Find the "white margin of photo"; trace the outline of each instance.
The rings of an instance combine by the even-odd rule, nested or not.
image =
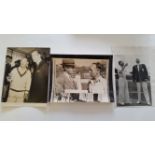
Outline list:
[[[116,87],[114,88],[115,92],[114,93],[116,97],[115,100],[115,109],[121,109],[132,108],[130,109],[135,108],[149,108],[154,107],[152,99],[153,98],[152,93],[152,82],[151,84],[152,77],[150,80],[150,85],[151,91],[150,89],[151,93],[151,105],[149,106],[150,105],[135,106],[118,106],[117,103],[116,86],[115,70],[116,63],[115,58],[118,56],[120,56],[124,54],[120,52],[120,54],[116,54],[116,49],[119,50],[117,49],[128,48],[155,48],[155,47],[149,46],[151,47],[147,46],[144,47],[140,46],[136,47],[132,46],[113,46],[112,48],[111,46],[111,50],[113,55],[113,66],[114,72],[113,70],[114,75],[113,76],[113,80],[115,83],[113,83],[113,87]],[[133,54],[131,52],[130,54],[128,53],[127,52],[126,56],[130,55],[129,56]],[[134,54],[137,56],[141,54],[136,54],[138,53]],[[125,54],[124,55],[125,57]]]

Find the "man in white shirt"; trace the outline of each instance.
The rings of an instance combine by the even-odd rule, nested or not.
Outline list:
[[[28,67],[28,60],[25,58],[23,58],[20,63],[20,66],[16,68],[15,68],[12,70],[8,79],[9,82],[10,80],[10,86],[9,93],[7,101],[8,102],[12,103],[17,102],[22,103],[26,100],[27,100],[31,84],[31,72],[27,69]]]
[[[106,79],[104,78],[103,77],[101,74],[103,71],[102,64],[98,63],[93,63],[91,67],[92,75],[94,78],[95,79],[91,81],[89,87],[89,92],[93,94],[93,98],[94,98],[93,100],[100,102],[109,102],[108,87],[108,83]],[[89,95],[90,97],[90,94]]]

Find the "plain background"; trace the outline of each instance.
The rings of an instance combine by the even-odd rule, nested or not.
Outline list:
[[[90,35],[82,34],[77,35],[73,34],[53,35],[28,35],[0,35],[0,40],[4,43],[0,45],[1,55],[1,67],[0,65],[1,76],[4,72],[5,56],[7,47],[50,47],[53,54],[74,54],[76,55],[81,54],[96,55],[113,54],[117,56],[117,54],[122,55],[130,56],[133,62],[137,55],[141,55],[142,64],[143,63],[147,64],[151,77],[152,94],[154,94],[155,90],[155,81],[154,58],[154,53],[155,49],[154,47],[155,35],[100,35],[94,34]],[[75,104],[77,103],[70,104],[64,103],[60,103],[58,104],[51,104],[51,106],[46,107],[29,106],[23,107],[2,107],[2,111],[1,115],[0,120],[61,120],[59,121],[68,120],[89,121],[110,120],[155,120],[155,108],[146,106],[142,107],[121,107],[117,108],[114,104],[106,103],[108,104],[84,103]],[[154,95],[152,95],[153,105],[154,105],[155,101]],[[1,87],[2,89],[3,75],[1,77]]]

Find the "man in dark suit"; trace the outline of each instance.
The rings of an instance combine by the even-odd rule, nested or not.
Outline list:
[[[2,97],[2,101],[5,102],[6,102],[7,98],[8,98],[8,94],[9,88],[10,83],[7,79],[12,69],[11,67],[12,57],[12,56],[7,55],[6,58],[5,72],[4,79],[3,93]]]
[[[42,58],[41,51],[35,50],[31,53],[31,54],[33,62],[34,62],[35,66],[34,65],[34,70],[32,74],[32,82],[30,90],[29,99],[28,101],[30,102],[37,103],[46,103],[48,100],[48,84],[49,76],[48,78],[49,72],[48,73],[49,69],[49,65],[48,62],[47,62]]]
[[[137,65],[133,66],[133,72],[132,70],[133,77],[133,81],[136,82],[137,87],[138,99],[137,103],[139,103],[137,104],[141,103],[141,87],[142,87],[144,94],[147,104],[151,105],[149,104],[151,104],[148,88],[148,85],[149,77],[147,69],[145,64],[140,64],[140,59],[137,58],[136,60],[136,64]]]

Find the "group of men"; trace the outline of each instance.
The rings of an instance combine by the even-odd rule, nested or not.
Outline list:
[[[58,101],[65,101],[69,99],[71,101],[75,100],[76,101],[84,101],[84,97],[81,96],[85,95],[86,100],[89,101],[108,102],[107,97],[108,99],[107,88],[107,83],[106,79],[101,75],[103,75],[102,72],[104,72],[103,68],[101,68],[101,64],[99,63],[94,63],[90,66],[91,70],[91,75],[92,79],[89,79],[88,84],[87,82],[88,88],[87,90],[82,90],[82,86],[80,74],[78,75],[74,75],[75,69],[75,63],[73,59],[63,59],[62,62],[63,73],[59,75],[56,79],[56,85],[55,89],[57,100]],[[78,76],[78,78],[75,77]]]
[[[128,67],[128,63],[122,62],[124,61],[119,61],[118,63],[120,67],[120,69],[116,70],[116,79],[118,79],[118,102],[121,106],[122,105],[133,103],[139,104],[143,103],[142,98],[142,92],[143,92],[146,102],[149,105],[151,105],[151,98],[148,87],[148,83],[150,80],[147,68],[145,64],[141,64],[140,61],[141,60],[137,58],[136,61],[136,65],[133,66],[132,69],[131,73],[134,84],[136,84],[137,92],[136,90],[137,96],[137,102],[135,99],[131,101],[131,99],[129,91],[127,76],[126,69]],[[133,89],[132,92],[133,93],[134,93]]]
[[[29,67],[29,62],[26,57],[20,60],[19,64],[12,67],[11,65],[12,61],[12,57],[8,55],[6,57],[6,61],[4,81],[3,89],[2,102],[8,102],[12,103],[17,102],[24,103],[22,102],[40,103],[44,103],[48,101],[49,69],[49,63],[42,58],[42,54],[36,50],[31,52],[31,57],[33,61],[34,65],[32,71]],[[104,71],[100,63],[93,63],[90,67],[90,73],[92,78],[88,82],[88,90],[82,90],[82,86],[80,74],[75,75],[75,64],[74,59],[63,59],[62,62],[63,73],[56,77],[55,82],[55,96],[57,97],[57,101],[75,100],[76,101],[84,101],[83,94],[88,102],[89,101],[108,102],[108,83],[105,77],[102,76]],[[144,96],[146,100],[147,104],[151,105],[150,93],[149,95],[148,85],[149,77],[147,69],[145,64],[141,64],[139,59],[136,59],[136,65],[133,66],[132,73],[133,80],[136,84],[138,97],[137,102],[139,105],[142,101],[141,96],[141,89],[143,90]],[[126,100],[128,95],[129,97],[129,92],[126,80],[125,69],[128,65],[127,66],[124,62],[120,62],[121,69],[119,73],[119,84],[119,98],[121,103],[125,102],[125,98]]]
[[[12,57],[7,55],[6,58],[6,63],[4,81],[3,91],[2,100],[4,102],[15,103],[17,102],[22,103],[26,102],[37,103],[43,103],[47,102],[48,86],[48,63],[44,61],[40,52],[40,51],[35,50],[31,52],[31,57],[33,61],[34,65],[33,66],[33,71],[31,71],[29,67],[29,63],[30,63],[26,57],[20,60],[19,66],[11,67]]]

